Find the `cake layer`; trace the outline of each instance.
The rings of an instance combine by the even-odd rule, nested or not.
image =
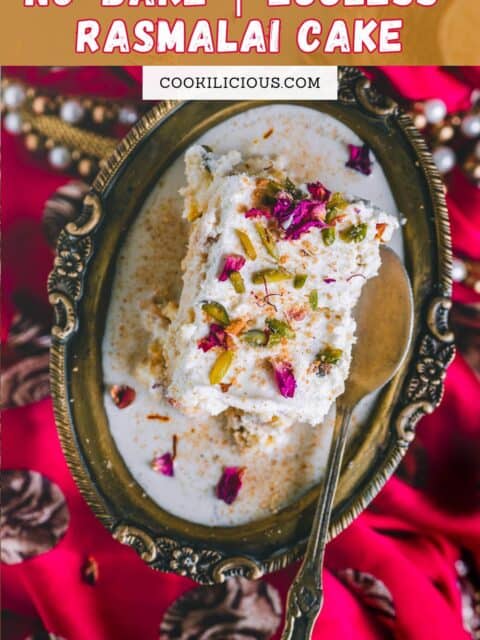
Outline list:
[[[321,421],[335,400],[343,391],[349,368],[355,329],[352,313],[365,281],[377,274],[380,264],[379,243],[389,239],[397,224],[395,219],[363,200],[330,193],[320,182],[307,185],[293,185],[280,162],[268,158],[242,159],[237,151],[218,157],[206,148],[195,146],[186,152],[185,216],[192,222],[189,246],[184,262],[184,286],[177,313],[169,329],[165,349],[169,400],[180,410],[189,414],[204,412],[214,416],[229,409],[230,419],[244,425],[295,420],[315,424]]]

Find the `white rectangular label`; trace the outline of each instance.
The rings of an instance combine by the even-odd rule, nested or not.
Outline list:
[[[145,66],[143,70],[143,100],[224,100],[228,99],[255,100],[273,99],[284,100],[336,100],[338,87],[336,66],[270,66],[266,67],[250,66]]]

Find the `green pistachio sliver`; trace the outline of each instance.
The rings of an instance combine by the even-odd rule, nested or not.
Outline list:
[[[239,271],[232,271],[229,275],[229,279],[233,286],[236,292],[240,294],[245,293],[245,286],[243,278]]]
[[[249,344],[253,346],[266,346],[267,342],[268,342],[268,338],[267,334],[263,331],[258,329],[253,329],[246,332],[242,335],[242,339],[246,341]]]
[[[280,343],[282,339],[282,335],[275,333],[271,333],[268,337],[268,341],[267,345],[268,347],[272,347]]]
[[[279,282],[291,279],[292,274],[285,270],[281,269],[263,269],[265,270],[258,271],[252,274],[252,282],[255,284],[263,284],[264,282],[271,283]]]
[[[302,192],[301,188],[300,190],[288,176],[285,180],[284,185],[284,189],[296,200],[300,200],[306,195]]]
[[[318,354],[317,358],[321,363],[326,364],[334,365],[338,364],[343,354],[343,350],[338,348],[330,347],[332,346],[328,346]]]
[[[345,199],[341,193],[335,191],[331,196],[326,206],[327,211],[326,216],[326,222],[329,223],[339,215],[348,206],[349,202]]]
[[[318,308],[318,291],[315,289],[310,292],[309,297],[309,303],[312,310],[317,310]]]
[[[287,322],[280,320],[276,318],[268,318],[265,322],[270,332],[286,338],[291,339],[295,338],[295,333],[288,324]]]
[[[208,301],[202,304],[202,310],[209,316],[213,319],[220,323],[221,325],[226,326],[230,323],[230,319],[228,314],[225,308],[220,303],[213,301]]]
[[[277,260],[279,256],[275,241],[272,236],[268,229],[261,224],[262,223],[255,223],[255,227],[262,243],[268,254]]]
[[[367,223],[359,223],[361,224],[351,226],[347,228],[340,231],[340,236],[342,240],[349,243],[352,242],[359,243],[365,239],[368,227]]]
[[[304,285],[307,279],[307,275],[305,274],[296,274],[294,278],[293,285],[295,289],[301,289]]]
[[[231,365],[235,354],[231,351],[226,350],[221,353],[217,358],[210,371],[209,377],[210,383],[212,385],[220,383],[228,372]]]
[[[247,233],[240,229],[235,229],[238,238],[246,254],[249,259],[254,260],[258,257],[254,246]]]
[[[328,228],[325,228],[321,230],[322,239],[325,245],[328,246],[332,245],[334,243],[336,236],[335,229],[332,227]]]
[[[263,190],[263,196],[262,201],[263,199],[264,204],[274,204],[277,198],[278,193],[283,190],[283,186],[278,182],[274,180],[269,180]]]

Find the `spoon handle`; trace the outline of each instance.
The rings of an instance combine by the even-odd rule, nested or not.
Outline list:
[[[337,404],[337,412],[327,464],[323,490],[318,500],[312,527],[303,561],[298,573],[290,587],[287,598],[285,626],[280,640],[310,640],[314,624],[322,607],[324,594],[322,572],[324,555],[327,539],[334,496],[338,482],[348,429],[353,408]]]

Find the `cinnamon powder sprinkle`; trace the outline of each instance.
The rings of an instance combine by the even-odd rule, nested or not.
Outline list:
[[[275,129],[271,128],[263,134],[263,139],[267,139],[273,134],[274,130]]]

